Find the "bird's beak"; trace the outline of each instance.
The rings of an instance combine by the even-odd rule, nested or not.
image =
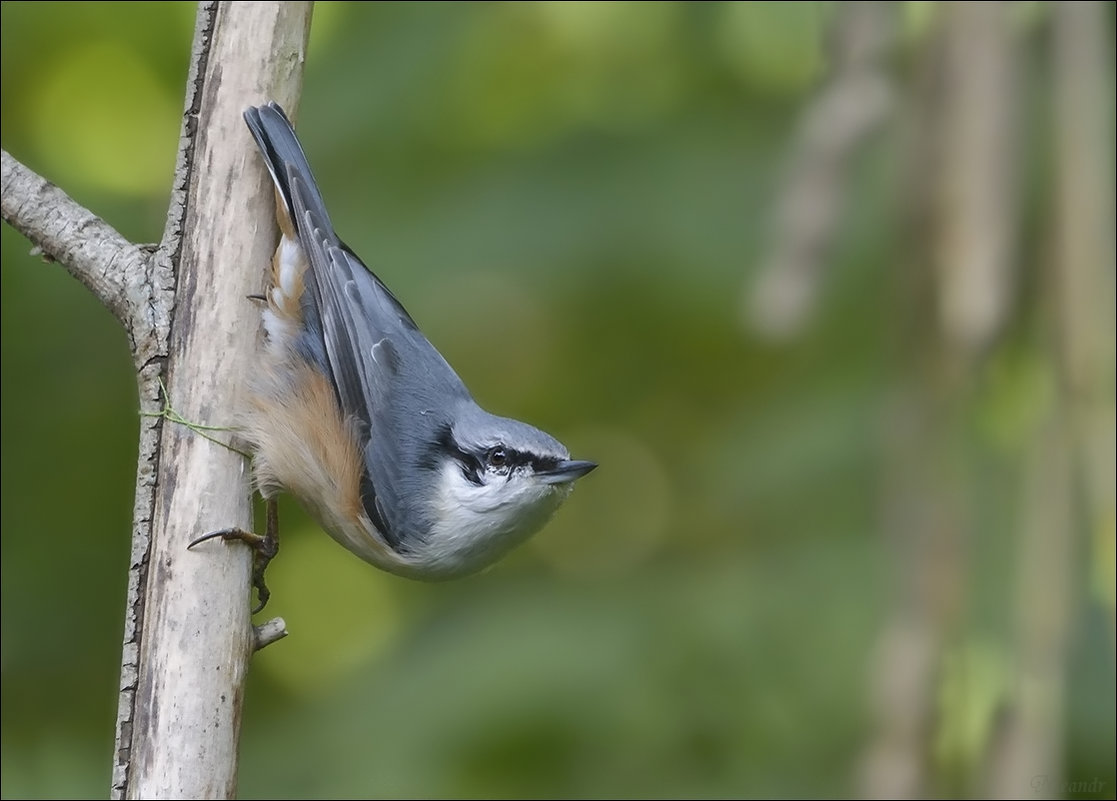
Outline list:
[[[552,469],[536,473],[537,478],[547,484],[559,484],[571,482],[587,474],[598,466],[596,462],[580,460],[565,460],[560,462]]]

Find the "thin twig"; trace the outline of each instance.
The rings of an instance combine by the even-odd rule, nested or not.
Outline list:
[[[284,618],[278,617],[270,620],[262,624],[253,627],[254,639],[254,650],[258,651],[279,640],[287,636],[288,632]]]

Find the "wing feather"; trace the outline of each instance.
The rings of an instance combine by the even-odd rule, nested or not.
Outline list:
[[[260,148],[308,262],[304,293],[299,304],[304,322],[298,345],[305,356],[318,365],[331,383],[344,416],[355,420],[364,464],[360,493],[367,514],[387,542],[398,551],[406,550],[406,542],[429,529],[429,510],[422,507],[418,473],[430,460],[429,450],[447,424],[453,410],[446,404],[471,401],[465,385],[421,332],[397,298],[337,236],[299,141],[282,109],[275,104],[247,110],[245,118]]]

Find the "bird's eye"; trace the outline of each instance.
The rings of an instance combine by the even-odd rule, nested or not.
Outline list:
[[[488,461],[491,466],[498,468],[505,466],[508,461],[508,456],[504,447],[500,446],[496,446],[489,451],[488,456]]]

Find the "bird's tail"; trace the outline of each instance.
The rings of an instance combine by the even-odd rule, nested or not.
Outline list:
[[[308,161],[290,121],[281,107],[274,101],[264,106],[250,107],[244,111],[244,119],[258,145],[279,194],[287,217],[294,225],[296,232],[303,221],[296,219],[293,183],[297,184],[302,206],[313,214],[316,224],[324,226],[324,233],[332,238],[336,238],[321,194]]]

